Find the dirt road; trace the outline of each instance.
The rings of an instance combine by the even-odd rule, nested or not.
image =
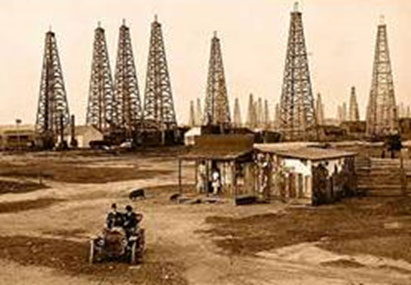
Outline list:
[[[0,284],[183,284],[411,284],[411,265],[405,261],[360,253],[356,254],[335,253],[323,248],[317,241],[301,242],[277,248],[266,248],[250,254],[238,254],[220,245],[241,238],[235,230],[226,232],[222,235],[214,233],[219,226],[209,221],[211,217],[231,218],[235,221],[269,214],[274,215],[283,213],[290,207],[281,203],[236,207],[229,203],[219,204],[177,205],[169,201],[170,194],[177,191],[175,185],[177,178],[175,157],[158,158],[138,156],[103,157],[27,157],[1,157],[0,165],[15,165],[14,173],[8,172],[6,176],[18,179],[37,179],[25,171],[24,164],[36,163],[38,169],[47,170],[47,165],[60,165],[59,174],[44,179],[48,188],[14,194],[9,192],[0,196],[0,232]],[[137,187],[148,188],[148,198],[131,203],[135,208],[144,214],[143,226],[147,233],[147,250],[142,265],[130,267],[126,264],[108,263],[93,265],[87,264],[88,238],[101,230],[107,209],[113,201],[121,205],[129,204],[128,191]],[[89,174],[97,178],[102,167],[112,176],[103,183],[85,183]],[[83,174],[71,173],[75,183],[69,179],[72,164],[82,167]],[[122,178],[122,170],[132,168],[148,175],[135,174],[127,170]],[[267,236],[257,234],[255,243],[264,243]],[[190,169],[184,171],[186,183],[190,178]],[[248,224],[249,230],[254,231],[253,224]],[[289,232],[290,239],[297,233]]]

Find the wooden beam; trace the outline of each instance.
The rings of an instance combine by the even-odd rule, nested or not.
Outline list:
[[[178,161],[178,175],[179,191],[180,195],[184,194],[183,193],[182,184],[182,162],[180,158]]]

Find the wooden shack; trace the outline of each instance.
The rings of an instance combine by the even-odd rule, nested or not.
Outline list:
[[[185,154],[179,157],[179,188],[182,193],[182,179],[183,163],[188,161],[195,162],[195,183],[197,191],[201,194],[211,194],[211,177],[213,169],[218,169],[221,179],[221,189],[218,195],[232,197],[234,198],[240,195],[253,194],[255,181],[255,176],[253,170],[253,136],[245,135],[211,135],[203,135],[195,137],[195,142],[193,147]]]
[[[255,148],[259,157],[256,161],[262,161],[262,163],[257,163],[257,166],[266,164],[266,167],[259,167],[260,173],[263,172],[262,177],[269,176],[262,180],[267,182],[261,184],[264,195],[269,198],[275,198],[287,201],[295,200],[301,203],[316,205],[335,201],[343,197],[355,194],[356,190],[356,178],[354,164],[356,153],[327,148],[322,148],[316,147],[281,144],[257,144]]]

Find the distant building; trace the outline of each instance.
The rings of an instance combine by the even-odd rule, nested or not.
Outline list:
[[[339,126],[340,122],[337,118],[324,118],[324,125],[331,126]]]
[[[201,127],[192,127],[194,128],[190,128],[184,135],[184,143],[186,146],[193,145],[194,145],[196,136],[200,136],[202,132],[201,131]]]
[[[90,142],[92,141],[96,141],[103,140],[104,138],[103,133],[98,130],[95,127],[91,126],[83,125],[81,126],[75,126],[75,138],[77,142],[77,146],[80,148],[86,148],[90,147]],[[70,144],[71,140],[71,128],[66,128],[64,133],[64,137],[68,144]]]
[[[341,128],[343,128],[349,136],[350,135],[355,135],[361,137],[362,137],[365,135],[366,129],[366,122],[364,121],[346,121],[341,124]]]
[[[4,126],[0,126],[0,148],[3,150],[26,149],[34,146],[36,139],[34,125],[8,125]]]

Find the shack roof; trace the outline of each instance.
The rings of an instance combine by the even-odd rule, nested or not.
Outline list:
[[[18,133],[34,133],[35,129],[35,126],[33,125],[27,124],[24,124],[20,125],[1,125],[0,128],[0,134],[5,133],[9,134]]]
[[[308,146],[285,148],[287,147],[279,147],[274,144],[256,144],[255,147],[258,151],[271,153],[281,157],[290,158],[302,159],[314,161],[334,159],[356,156],[357,153],[328,148],[312,147]]]
[[[180,158],[188,160],[193,159],[232,160],[245,156],[253,151],[253,136],[245,135],[203,135],[201,136],[196,136],[194,145],[187,153],[180,156]]]

